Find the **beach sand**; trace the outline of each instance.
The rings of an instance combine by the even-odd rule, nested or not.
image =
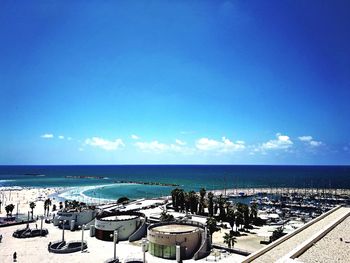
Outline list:
[[[17,188],[19,187],[12,188],[6,187],[8,188],[0,188],[0,199],[3,203],[2,202],[0,217],[6,217],[5,206],[9,204],[14,204],[15,207],[12,213],[14,217],[18,213],[22,218],[27,216],[28,211],[32,211],[29,206],[30,202],[35,202],[36,205],[33,212],[34,217],[39,216],[44,214],[44,201],[51,195],[57,194],[63,188]],[[51,198],[52,204],[50,207],[50,214],[52,209],[53,204],[56,204],[58,210],[59,201],[55,199]]]

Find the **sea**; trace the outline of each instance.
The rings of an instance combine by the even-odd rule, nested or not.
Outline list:
[[[350,189],[350,166],[301,166],[247,165],[72,165],[27,166],[22,165],[18,166],[0,166],[0,187],[58,187],[68,189],[60,195],[65,198],[72,199],[79,197],[110,200],[115,200],[126,195],[129,199],[150,198],[169,195],[174,188],[178,187],[188,191],[192,190],[197,191],[203,187],[208,191],[220,189],[280,187],[295,188],[333,188]]]

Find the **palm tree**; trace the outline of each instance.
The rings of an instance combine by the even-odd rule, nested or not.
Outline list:
[[[196,193],[197,192],[191,191],[189,193],[190,209],[192,214],[196,214],[198,209],[198,197]]]
[[[256,219],[257,218],[258,208],[257,204],[255,203],[253,203],[250,207],[250,215],[252,219]]]
[[[250,223],[249,210],[249,209],[248,205],[244,205],[243,208],[244,209],[243,212],[244,224],[244,228],[248,228]]]
[[[214,217],[211,217],[207,218],[206,224],[210,234],[212,240],[212,235],[216,230],[217,232],[217,222],[215,218]]]
[[[236,240],[236,238],[230,230],[230,233],[225,233],[224,238],[223,236],[224,240],[224,243],[228,245],[229,248],[234,247],[234,243],[238,242]]]
[[[176,188],[171,191],[172,201],[173,207],[176,212],[180,211],[179,210],[178,205],[179,207],[179,193],[180,189],[178,188]]]
[[[30,202],[29,207],[30,205],[30,209],[33,210],[31,211],[32,217],[32,221],[33,219],[33,211],[35,207],[36,207],[36,204],[34,202]]]
[[[48,207],[47,204],[47,200],[45,200],[44,203],[44,216],[46,213],[46,211]]]
[[[240,203],[238,203],[237,206],[237,211],[239,211],[242,215],[242,219],[244,221],[240,223],[243,224],[246,229],[249,225],[250,224],[249,209],[248,205]]]
[[[235,222],[236,226],[236,232],[238,231],[238,227],[244,223],[243,216],[242,212],[241,212],[237,210],[235,213],[235,218],[236,218]]]
[[[203,188],[201,188],[199,193],[200,193],[199,209],[199,213],[202,215],[204,214],[205,200],[206,190]]]
[[[222,194],[220,194],[219,199],[217,201],[219,208],[219,217],[221,220],[225,219],[226,215],[224,206],[225,202],[225,199],[224,199]]]
[[[183,212],[184,212],[185,206],[185,194],[183,189],[179,189],[178,194],[178,203],[180,207],[180,211]]]
[[[214,196],[212,192],[209,192],[208,195],[208,202],[209,200],[208,208],[209,216],[212,217],[213,215],[213,207],[214,209],[213,204],[213,200]]]
[[[230,224],[232,230],[233,232],[234,223],[235,225],[235,220],[236,218],[235,213],[233,209],[229,209],[226,217],[227,222]]]
[[[188,192],[184,192],[184,202],[186,214],[187,214],[190,209],[190,197]]]
[[[47,201],[47,217],[49,215],[49,211],[50,207],[52,204],[52,202],[50,198],[49,198],[45,201]]]

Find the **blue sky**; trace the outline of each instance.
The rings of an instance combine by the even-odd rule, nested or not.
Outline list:
[[[6,1],[1,2],[0,29],[0,113],[1,129],[0,164],[252,164],[350,164],[350,28],[350,1],[300,1],[57,1]]]

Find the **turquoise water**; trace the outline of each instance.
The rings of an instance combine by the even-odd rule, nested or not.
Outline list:
[[[123,196],[127,196],[130,199],[135,199],[143,197],[146,198],[150,198],[168,195],[174,187],[164,186],[151,185],[133,184],[114,184],[110,185],[87,190],[83,192],[86,196],[91,197],[98,199],[117,199]]]
[[[120,181],[145,182],[155,182],[167,184],[177,184],[186,191],[193,190],[197,191],[203,187],[208,190],[230,188],[253,187],[292,187],[327,188],[345,188],[350,189],[350,166],[282,166],[216,165],[122,165],[118,166],[0,166],[0,186],[43,187],[78,187],[77,195],[88,186],[99,187],[94,190],[90,188],[82,192],[85,196],[108,199],[116,199],[122,196],[133,198],[152,197],[164,195],[169,195],[174,186],[168,186],[137,184],[119,184]]]

